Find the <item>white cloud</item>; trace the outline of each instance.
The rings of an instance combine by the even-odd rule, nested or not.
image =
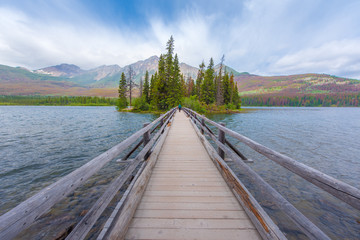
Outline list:
[[[147,57],[158,54],[160,50],[159,44],[155,42],[145,40],[146,33],[141,37],[135,32],[131,32],[121,29],[111,29],[85,18],[86,26],[82,25],[71,24],[67,22],[58,22],[54,20],[50,22],[46,21],[41,22],[28,16],[24,13],[12,9],[0,8],[0,63],[15,66],[19,65],[28,67],[34,69],[64,62],[76,64],[84,68],[91,68],[103,64],[118,64],[122,66]]]
[[[274,74],[289,73],[303,73],[307,72],[326,73],[331,73],[337,75],[341,74],[343,76],[360,78],[360,38],[355,39],[345,39],[338,41],[333,41],[325,43],[318,47],[307,48],[294,53],[285,55],[269,66],[269,70]]]

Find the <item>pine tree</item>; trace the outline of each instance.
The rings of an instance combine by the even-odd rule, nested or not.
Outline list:
[[[233,83],[232,92],[233,92],[232,97],[232,103],[237,107],[235,108],[240,108],[241,104],[241,101],[238,90],[237,83],[233,80],[234,78],[233,73],[231,76],[231,79]]]
[[[118,108],[121,109],[125,108],[128,104],[126,96],[127,89],[126,86],[126,78],[124,73],[122,73],[121,76],[121,78],[119,82],[119,87],[118,91],[119,95],[118,102]]]
[[[205,102],[207,104],[213,103],[215,100],[214,78],[215,73],[214,68],[214,63],[212,58],[211,58],[208,66],[206,71],[205,72],[204,80],[201,86],[201,101]]]
[[[127,81],[128,80],[129,89],[129,93],[130,107],[132,103],[132,94],[133,82],[133,78],[135,75],[135,73],[132,67],[133,66],[129,66],[128,73],[128,77]]]
[[[143,87],[143,96],[145,97],[145,101],[148,103],[150,103],[150,91],[149,78],[149,74],[147,70],[145,74],[145,79]]]
[[[163,55],[160,55],[158,66],[158,75],[155,84],[155,88],[154,101],[158,109],[164,110],[168,109],[167,99],[168,95],[168,83],[166,77],[166,71],[165,66],[166,68],[165,60]]]
[[[169,83],[168,86],[169,87],[168,92],[167,102],[169,107],[173,107],[179,104],[181,98],[183,94],[182,87],[180,70],[178,58],[177,53],[174,58],[174,60],[172,64],[172,74],[168,80]]]
[[[200,100],[201,98],[202,100],[201,92],[201,88],[204,77],[204,73],[205,65],[203,60],[202,63],[199,65],[199,69],[196,81],[196,94]]]
[[[233,82],[230,86],[229,75],[227,74],[225,74],[222,81],[223,91],[224,104],[229,104],[231,102],[231,98],[232,94]]]
[[[139,89],[140,98],[142,98],[143,94],[143,82],[142,78],[140,78]]]
[[[219,106],[224,104],[223,88],[222,83],[222,76],[223,64],[225,56],[223,55],[221,59],[221,61],[219,71],[219,75],[215,78],[216,84],[215,82],[216,90],[216,104]]]

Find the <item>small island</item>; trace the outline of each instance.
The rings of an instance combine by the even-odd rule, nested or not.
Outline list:
[[[241,106],[241,102],[238,91],[238,88],[233,75],[227,72],[223,64],[224,60],[224,55],[216,72],[213,59],[211,57],[206,70],[204,61],[199,66],[199,70],[197,76],[196,81],[189,76],[186,78],[180,71],[178,55],[174,53],[174,38],[171,36],[167,43],[167,53],[160,55],[158,66],[158,70],[150,77],[147,70],[145,74],[144,81],[140,80],[139,97],[135,98],[132,95],[134,72],[130,65],[126,77],[123,72],[119,83],[119,96],[117,105],[118,111],[147,112],[163,112],[180,105],[194,110],[201,113],[229,113],[238,112]]]

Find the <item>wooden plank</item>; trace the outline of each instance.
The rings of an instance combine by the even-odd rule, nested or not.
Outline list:
[[[218,186],[223,187],[227,187],[227,185],[225,183],[217,181],[207,182],[209,181],[201,181],[203,182],[195,181],[177,181],[179,180],[171,181],[166,181],[150,179],[149,184],[149,185],[164,186],[199,186],[203,187],[212,186],[216,187]]]
[[[184,203],[182,202],[189,203],[195,202],[202,203],[235,203],[237,202],[234,197],[224,196],[215,196],[211,197],[199,196],[147,196],[143,195],[142,201],[147,202],[177,202]]]
[[[211,177],[213,178],[207,177],[187,177],[179,178],[173,177],[173,178],[161,176],[152,176],[151,178],[152,180],[165,181],[171,181],[176,182],[174,181],[180,182],[180,181],[185,183],[190,182],[219,182],[219,179],[216,177]]]
[[[210,185],[206,186],[202,186],[182,185],[157,185],[149,184],[147,187],[147,191],[190,191],[205,192],[209,191],[214,192],[218,192],[228,191],[231,192],[227,189],[223,187],[225,187],[225,185],[215,186]]]
[[[137,140],[141,136],[148,131],[158,122],[163,118],[161,116],[145,128],[141,129],[122,142],[113,147],[109,150],[101,154],[87,163],[39,192],[0,217],[0,239],[10,239],[16,236],[18,233],[27,228],[45,213],[55,204],[71,193],[110,161],[115,158]]]
[[[170,218],[168,219],[160,218],[162,219],[154,218],[134,218],[132,224],[132,228],[150,228],[173,229],[177,229],[181,228],[188,229],[255,229],[252,223],[247,219],[174,219]]]
[[[203,196],[207,197],[222,196],[226,196],[233,197],[233,196],[232,192],[228,191],[215,192],[207,191],[203,192],[193,191],[146,191],[144,195],[145,196]]]
[[[239,208],[239,204],[237,203],[179,203],[173,202],[169,203],[147,202],[141,202],[139,206],[138,205],[138,209],[147,210],[154,210],[158,209],[160,210],[164,210],[168,209],[169,210],[173,209],[178,210],[238,210]]]
[[[134,217],[139,218],[174,218],[179,219],[186,218],[198,218],[205,219],[203,218],[220,219],[248,219],[248,218],[245,212],[239,210],[235,211],[231,210],[232,211],[218,210],[219,211],[211,210],[178,210],[174,209],[168,210],[158,210],[154,211],[152,210],[148,210],[138,209],[135,213]]]
[[[156,239],[181,240],[185,239],[210,240],[217,240],[222,239],[233,240],[246,239],[250,240],[257,239],[261,239],[256,230],[248,229],[243,230],[233,229],[163,229],[161,230],[149,228],[145,228],[141,229],[137,228],[130,228],[126,239]],[[196,238],[193,237],[196,236]]]

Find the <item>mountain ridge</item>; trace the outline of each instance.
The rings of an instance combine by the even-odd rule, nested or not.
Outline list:
[[[150,75],[155,73],[158,65],[159,57],[155,56],[149,58],[121,67],[117,64],[109,65],[103,65],[88,70],[84,70],[73,64],[68,64],[64,63],[31,71],[22,67],[11,67],[0,64],[0,95],[70,95],[101,96],[116,97],[117,93],[118,83],[122,72],[126,73],[131,65],[135,73],[134,83],[139,85],[140,79],[144,77],[146,69]],[[360,81],[352,79],[338,77],[325,74],[302,74],[278,76],[260,76],[245,72],[239,72],[228,66],[224,65],[223,72],[230,72],[234,74],[234,79],[238,86],[240,95],[257,95],[262,94],[287,95],[314,94],[348,92],[360,92]],[[186,80],[190,77],[195,80],[199,69],[182,62],[180,65],[180,70],[184,75]],[[220,63],[214,66],[216,72],[219,71]]]

